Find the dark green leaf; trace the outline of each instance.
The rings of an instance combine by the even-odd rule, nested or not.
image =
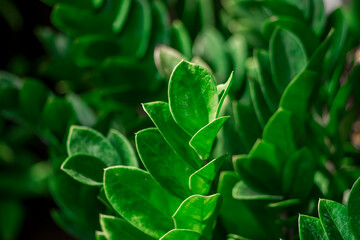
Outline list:
[[[360,227],[359,229],[360,221],[360,180],[358,179],[354,184],[352,187],[348,200],[348,206],[347,206],[349,217],[348,221],[350,228],[353,232],[356,238],[359,239],[360,237]]]
[[[84,184],[92,186],[101,186],[103,181],[103,174],[104,170],[107,166],[103,161],[96,157],[88,155],[82,154],[75,154],[68,157],[64,162],[60,168],[70,176],[76,180]]]
[[[252,189],[243,181],[239,181],[234,187],[232,191],[232,197],[233,195],[234,199],[241,200],[268,200],[273,201],[282,200],[283,198],[282,196],[265,194],[264,193],[260,193]]]
[[[313,186],[313,181],[316,168],[315,160],[312,154],[308,148],[304,147],[293,154],[287,161],[284,168],[283,174],[283,191],[288,194],[289,197],[294,198],[306,198]]]
[[[320,83],[320,76],[315,72],[305,70],[294,78],[286,88],[281,98],[280,103],[280,107],[294,114],[300,119],[304,120],[306,118],[309,108],[311,97],[314,89],[316,85]]]
[[[277,28],[274,32],[271,38],[270,43],[270,59],[272,74],[274,81],[275,85],[281,94],[290,81],[300,72],[304,69],[307,63],[307,56],[304,48],[302,44],[298,38],[292,33],[287,30],[281,28]]]

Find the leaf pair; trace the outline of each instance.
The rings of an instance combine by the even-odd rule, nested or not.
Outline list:
[[[352,187],[348,200],[347,207],[346,207],[339,203],[333,201],[321,199],[318,206],[319,218],[320,219],[303,215],[300,215],[299,220],[299,225],[300,239],[303,240],[319,239],[330,240],[354,240],[360,238],[359,224],[360,224],[359,212],[360,200],[359,202],[360,190],[359,178]]]
[[[76,180],[84,184],[92,186],[101,186],[103,181],[103,172],[105,168],[118,165],[134,166],[138,166],[136,156],[129,142],[122,134],[115,130],[111,130],[106,138],[96,131],[86,127],[74,126],[70,129],[67,145],[67,149],[69,157],[65,160],[61,167],[65,172]]]

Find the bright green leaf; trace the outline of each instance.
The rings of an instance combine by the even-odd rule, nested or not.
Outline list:
[[[126,166],[131,166],[138,167],[138,163],[136,155],[134,150],[132,146],[125,136],[123,135],[118,131],[114,129],[111,129],[108,134],[107,138],[117,152],[120,157],[122,164]]]
[[[216,116],[218,101],[217,91],[214,79],[208,71],[202,67],[190,63],[182,60],[177,66],[173,72],[169,84],[169,100],[170,110],[175,120],[179,126],[192,136],[201,128],[216,118]]]
[[[196,151],[203,160],[207,159],[210,155],[214,141],[220,129],[225,122],[230,117],[222,117],[217,119],[216,119],[211,122],[199,130],[191,139],[189,143],[192,148]]]
[[[181,200],[170,194],[154,181],[149,173],[133,167],[118,166],[120,167],[112,167],[105,170],[104,183],[106,196],[111,204],[118,213],[133,225],[148,235],[155,238],[159,238],[173,228],[173,222],[171,217],[181,203]]]

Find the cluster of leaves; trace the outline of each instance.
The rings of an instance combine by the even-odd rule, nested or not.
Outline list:
[[[100,187],[98,198],[106,205],[114,216],[102,215],[100,219],[102,232],[97,233],[98,239],[177,239],[181,237],[187,239],[210,239],[221,201],[220,194],[207,195],[211,190],[211,185],[227,155],[218,156],[209,162],[212,146],[219,129],[229,117],[219,117],[220,108],[232,82],[232,75],[226,83],[217,86],[211,74],[203,67],[183,61],[177,65],[172,74],[169,83],[169,103],[163,102],[152,102],[142,106],[157,128],[149,128],[136,133],[136,147],[142,162],[148,172],[139,169],[135,155],[130,145],[123,136],[114,130],[110,131],[106,138],[93,130],[81,127],[73,127],[70,132],[67,147],[69,158],[62,164],[62,169],[73,178],[86,185]],[[83,216],[76,215],[77,220]]]
[[[359,151],[349,139],[360,105],[358,79],[360,75],[359,52],[355,49],[359,43],[357,1],[326,16],[322,0],[223,0],[219,16],[215,16],[212,0],[165,1],[129,0],[43,0],[54,7],[51,17],[53,23],[63,34],[41,27],[37,33],[49,55],[41,67],[41,75],[55,81],[55,94],[35,79],[21,80],[4,72],[0,75],[1,124],[12,128],[1,127],[0,156],[7,167],[27,151],[14,151],[27,148],[23,143],[40,139],[47,147],[54,171],[51,177],[51,192],[60,209],[52,213],[56,222],[67,231],[82,239],[93,239],[95,229],[97,239],[225,239],[261,239],[296,238],[297,217],[299,213],[314,215],[318,197],[340,201],[348,188],[360,175],[358,164]],[[349,228],[342,228],[348,217],[345,208],[334,202],[320,201],[320,221],[300,215],[300,239],[356,239],[357,200],[356,183],[349,200]],[[20,192],[30,186],[35,192],[44,187],[50,171],[32,164],[40,157],[24,156],[35,160],[25,164],[17,161],[10,167],[21,165],[27,174],[7,172],[0,184],[21,174],[25,186]],[[156,126],[137,132],[135,142],[140,164],[129,140],[124,136],[148,125],[143,110]],[[0,204],[1,208],[15,213],[14,222],[18,221],[20,210],[12,211],[11,200]],[[168,102],[150,102],[139,108],[139,103],[155,99],[165,99],[168,84]],[[230,162],[227,153],[233,156],[233,167]],[[29,137],[22,142],[13,138]],[[71,91],[82,92],[80,97]],[[333,218],[339,212],[341,219]]]
[[[322,239],[326,240],[345,239],[343,240],[352,239],[360,239],[359,224],[359,209],[360,179],[358,179],[350,191],[347,202],[347,207],[341,204],[330,200],[321,199],[318,204],[319,218],[310,217],[302,214],[299,218],[299,226],[300,238],[301,240]]]

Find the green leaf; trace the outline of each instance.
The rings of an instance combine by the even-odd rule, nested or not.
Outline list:
[[[115,33],[120,33],[125,24],[127,19],[130,12],[132,0],[121,0],[120,3],[120,5],[118,7],[118,12],[113,22],[112,29]]]
[[[256,191],[252,189],[243,181],[239,181],[234,187],[232,191],[232,197],[233,195],[234,199],[241,200],[268,200],[273,201],[282,200],[283,198],[282,196],[272,195],[261,193]]]
[[[152,177],[161,185],[170,192],[178,196],[183,199],[190,195],[189,184],[189,177],[195,170],[187,162],[182,159],[171,149],[158,130],[154,128],[149,128],[136,133],[136,144],[138,151],[140,157],[147,170],[151,173]]]
[[[221,203],[220,194],[219,193],[209,196],[193,195],[183,201],[173,216],[174,221],[176,229],[189,229],[195,231],[204,235],[210,234],[217,216],[218,211]]]
[[[348,206],[347,206],[349,217],[348,221],[349,225],[353,232],[356,238],[359,239],[360,237],[360,230],[359,228],[360,222],[360,180],[359,178],[354,184],[352,187],[348,200]]]
[[[137,58],[141,58],[145,55],[148,48],[150,41],[151,31],[152,25],[151,8],[149,2],[144,0],[134,0],[131,4],[130,11],[127,18],[126,23],[123,28],[118,39],[118,43],[124,55],[129,56],[133,56]]]
[[[118,131],[114,129],[110,129],[109,134],[108,132],[107,138],[117,152],[120,157],[122,163],[126,166],[131,166],[138,167],[138,161],[134,150],[132,146],[125,136],[123,135]]]
[[[254,206],[252,201],[243,201],[237,200],[232,197],[232,193],[234,185],[240,180],[237,174],[233,171],[229,172],[222,172],[220,175],[218,191],[223,198],[223,202],[221,206],[220,213],[220,220],[227,232],[229,232],[248,237],[252,239],[267,239],[269,236],[268,232],[264,229],[261,220],[262,216],[257,212],[258,206]]]
[[[270,60],[269,55],[266,51],[259,49],[261,50],[255,50],[254,52],[255,60],[257,64],[257,71],[258,73],[260,86],[265,100],[271,112],[275,112],[278,107],[279,102],[280,98],[280,94],[278,93],[271,76]]]
[[[298,20],[298,19],[291,16],[277,16],[271,18],[264,23],[263,30],[264,35],[269,39],[276,28],[278,26],[291,32],[295,34],[303,44],[307,54],[309,57],[313,53],[318,46],[319,42],[318,38],[313,31],[310,26],[307,25],[307,23]]]
[[[137,240],[141,239],[148,240],[155,239],[151,237],[150,237],[139,230],[126,221],[126,220],[118,218],[112,216],[100,215],[100,224],[105,236],[107,240],[120,240],[124,239],[129,240]]]
[[[179,127],[173,118],[170,111],[169,104],[164,102],[154,102],[150,103],[143,104],[144,112],[146,112],[167,142],[174,151],[178,155],[192,166],[197,169],[201,166],[201,162],[195,151],[189,146],[190,137],[184,130]]]
[[[235,170],[241,177],[249,186],[257,191],[262,192],[278,192],[277,186],[279,185],[279,178],[276,173],[276,171],[272,165],[268,161],[268,159],[251,158],[246,155],[234,155],[233,160]],[[277,184],[269,184],[269,182],[273,182]]]
[[[233,75],[232,92],[234,92],[238,90],[243,86],[245,75],[245,64],[248,54],[248,45],[245,38],[240,34],[234,34],[227,40],[226,45],[228,54],[229,54],[232,61],[232,68],[234,71]]]
[[[85,154],[90,155],[96,157],[100,159],[108,166],[120,165],[122,162],[119,156],[116,151],[108,140],[98,132],[90,128],[82,126],[71,126],[67,142],[67,151],[69,156],[79,153],[80,154]]]
[[[71,103],[74,110],[76,114],[78,120],[80,124],[87,126],[93,126],[96,122],[97,120],[95,112],[78,96],[74,94],[67,94],[66,99]]]
[[[320,0],[313,0],[312,2],[311,0],[312,6],[312,19],[311,24],[314,31],[318,36],[321,36],[326,25],[326,14],[324,5],[324,1]]]
[[[184,25],[180,20],[176,20],[172,23],[171,32],[171,41],[172,45],[171,45],[174,49],[178,49],[187,59],[191,59],[192,57],[192,41],[188,31]]]
[[[216,116],[218,101],[217,91],[214,79],[208,71],[204,68],[182,60],[177,66],[173,72],[169,84],[169,100],[170,110],[175,120],[179,126],[192,136],[201,128],[216,118]]]
[[[299,215],[299,231],[300,239],[303,240],[328,240],[320,220],[316,218],[303,215]]]
[[[104,233],[102,232],[96,231],[95,234],[95,239],[98,240],[107,240],[107,239]]]
[[[224,155],[219,157],[211,161],[203,167],[198,170],[191,175],[189,181],[190,189],[193,194],[200,194],[204,195],[209,193],[211,186],[211,185],[219,170],[222,165],[227,158],[229,156],[226,154]]]
[[[58,28],[63,31],[68,35],[75,37],[80,36],[87,34],[111,34],[112,30],[108,24],[105,18],[95,15],[90,9],[86,9],[73,6],[69,4],[57,4],[51,14],[51,22]],[[86,18],[86,21],[82,20]]]
[[[101,186],[103,181],[103,176],[104,170],[107,166],[103,161],[96,157],[88,155],[82,154],[75,154],[68,157],[64,162],[60,168],[70,176],[76,180],[84,184],[92,186]]]
[[[259,82],[251,77],[248,78],[249,82],[251,98],[257,117],[261,126],[264,127],[266,123],[271,116],[271,112],[267,105],[266,101],[263,96]]]
[[[27,120],[31,122],[36,122],[40,117],[50,92],[49,91],[44,84],[39,81],[29,79],[24,82],[19,94],[20,108],[22,113]]]
[[[152,237],[159,238],[173,228],[173,222],[171,217],[181,203],[181,200],[171,195],[156,183],[149,173],[133,167],[118,166],[120,167],[112,167],[105,170],[104,187],[107,198],[115,210],[128,221],[137,228],[146,234]]]
[[[269,203],[267,206],[267,207],[272,208],[287,208],[301,203],[301,200],[299,199],[286,199],[288,200],[279,201],[281,202]]]
[[[157,45],[154,51],[154,58],[155,64],[158,70],[163,77],[168,78],[169,78],[173,70],[183,59],[187,60],[181,53],[174,49],[170,47],[163,45]]]
[[[1,239],[18,239],[18,235],[20,232],[24,216],[24,212],[23,205],[22,206],[19,202],[12,200],[8,200],[2,199],[0,202],[0,213],[1,211],[0,220],[0,235]]]
[[[302,137],[295,134],[300,130],[294,126],[301,123],[296,122],[293,115],[287,111],[279,109],[270,119],[266,125],[263,132],[263,137],[264,141],[271,143],[279,148],[283,152],[288,155],[296,151],[297,147],[297,141],[296,143],[297,138]]]
[[[15,107],[17,106],[19,97],[18,98],[19,90],[22,85],[22,80],[16,76],[7,72],[3,71],[0,71],[0,107],[2,108],[6,108]]]
[[[220,98],[218,106],[217,111],[216,117],[218,117],[223,103],[232,85],[234,76],[233,77],[233,72],[232,72],[229,78],[226,83],[222,84],[217,86],[217,90]],[[223,90],[221,92],[219,95],[219,88]]]
[[[290,81],[300,72],[304,69],[307,63],[307,56],[304,48],[302,44],[298,38],[292,33],[285,29],[277,28],[273,34],[270,41],[270,60],[272,73],[274,80],[275,85],[278,90],[281,94]]]
[[[292,113],[302,120],[306,118],[308,111],[312,94],[314,89],[316,85],[320,83],[320,76],[315,72],[305,70],[298,75],[290,83],[286,88],[281,98],[280,103],[280,107]]]
[[[293,154],[287,161],[284,168],[283,173],[283,191],[291,198],[306,198],[311,190],[313,186],[313,181],[316,168],[315,160],[312,154],[308,148],[304,147]]]
[[[187,240],[201,240],[201,234],[197,232],[191,230],[183,229],[173,229],[160,238],[160,240],[180,240],[178,239]]]
[[[212,66],[215,74],[215,78],[221,83],[225,81],[227,76],[229,72],[229,64],[225,49],[225,41],[223,37],[218,30],[211,26],[207,26],[199,33],[194,42],[193,53],[195,56],[199,56]]]
[[[253,147],[249,153],[249,157],[253,159],[261,159],[265,160],[275,169],[278,174],[281,170],[284,162],[284,158],[279,150],[272,144],[259,139],[255,143]]]
[[[233,103],[233,107],[235,122],[235,126],[244,144],[248,150],[249,151],[255,142],[260,136],[261,138],[262,129],[259,123],[251,102],[249,103],[238,101],[240,102],[235,102]]]
[[[211,122],[199,130],[191,139],[189,143],[192,148],[196,151],[203,160],[208,158],[210,155],[214,141],[220,129],[227,119],[231,118],[229,117],[223,117],[216,119]]]
[[[74,122],[75,118],[74,112],[71,105],[65,98],[55,97],[50,97],[47,102],[44,108],[43,113],[43,121],[48,129],[55,135],[60,139],[63,139],[68,130],[68,129],[72,122]]]
[[[334,240],[353,240],[357,239],[353,235],[348,224],[348,215],[346,207],[339,203],[330,200],[320,199],[318,208],[319,210],[319,217],[324,228],[326,234],[329,239]]]

